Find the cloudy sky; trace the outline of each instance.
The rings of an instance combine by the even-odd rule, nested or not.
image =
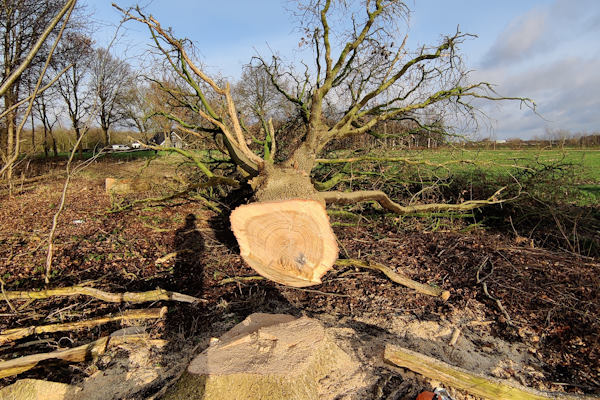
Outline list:
[[[494,104],[483,107],[491,122],[483,125],[479,135],[484,137],[505,138],[542,136],[548,130],[565,129],[574,132],[600,132],[600,0],[407,0],[411,11],[409,22],[409,42],[413,45],[436,43],[442,34],[454,33],[458,25],[462,31],[475,34],[479,37],[465,43],[462,48],[474,78],[495,84],[501,95],[530,97],[537,103],[539,116],[515,103]],[[145,8],[165,26],[172,26],[176,34],[194,40],[200,52],[199,56],[211,71],[235,78],[252,56],[258,53],[268,55],[273,50],[289,58],[298,58],[298,35],[286,9],[291,7],[288,0],[225,0],[219,1],[153,0]],[[107,45],[121,16],[105,1],[86,0],[89,13],[93,14],[98,30],[95,37],[99,45]],[[129,23],[115,50],[133,59],[148,49],[148,35],[141,25]],[[130,4],[117,1],[122,7]]]

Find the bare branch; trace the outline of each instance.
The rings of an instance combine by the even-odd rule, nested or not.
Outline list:
[[[403,206],[391,200],[384,192],[375,190],[371,191],[345,192],[334,191],[330,192],[321,192],[320,194],[324,201],[329,204],[353,204],[366,201],[376,201],[385,209],[400,215],[407,215],[419,213],[423,213],[445,211],[466,211],[476,209],[488,205],[498,204],[508,201],[505,199],[498,199],[497,196],[506,188],[501,188],[487,200],[471,200],[458,204],[443,204],[439,203],[431,204],[423,204],[407,206]]]
[[[128,18],[137,21],[146,25],[152,32],[155,42],[166,56],[168,53],[158,42],[155,32],[171,46],[176,50],[181,60],[182,72],[178,74],[185,79],[194,89],[207,110],[207,114],[199,109],[198,112],[202,117],[219,127],[227,139],[231,147],[238,148],[251,162],[260,165],[265,161],[250,150],[246,142],[238,117],[235,105],[231,95],[231,91],[228,83],[225,87],[221,87],[198,67],[194,63],[189,56],[184,46],[184,41],[175,39],[170,32],[163,29],[159,22],[151,16],[147,17],[142,13],[138,6],[135,10],[138,15],[134,15],[130,10],[125,10],[113,3],[113,6],[120,11]],[[218,117],[212,109],[196,83],[190,76],[186,69],[188,66],[198,78],[207,84],[219,95],[224,97],[228,113],[228,117],[232,125],[232,130],[227,126],[222,117]],[[169,61],[176,70],[175,64],[170,58]]]
[[[59,22],[60,22],[64,15],[71,12],[76,3],[76,0],[67,0],[62,8],[57,15],[53,18],[35,44],[31,49],[23,61],[5,80],[0,87],[0,97],[5,95],[6,91],[10,88],[31,63],[38,52],[46,40]]]

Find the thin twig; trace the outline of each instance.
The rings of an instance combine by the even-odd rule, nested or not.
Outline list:
[[[230,283],[246,282],[253,281],[264,280],[265,278],[261,276],[237,276],[233,277],[227,278],[221,280],[218,285],[224,285]]]
[[[491,300],[495,302],[497,306],[504,316],[507,324],[512,326],[516,325],[512,321],[508,313],[502,304],[500,300],[490,295],[488,289],[487,284],[485,281],[493,272],[493,265],[490,261],[491,266],[491,270],[485,277],[480,279],[480,274],[483,268],[489,260],[487,256],[478,268],[476,275],[476,280],[478,284],[481,284],[485,295]]]
[[[14,313],[18,313],[18,312],[9,300],[6,294],[5,289],[5,284],[4,280],[0,277],[0,288],[3,296],[9,307]]]

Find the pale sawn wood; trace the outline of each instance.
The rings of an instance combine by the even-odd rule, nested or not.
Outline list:
[[[233,211],[230,218],[232,230],[238,242],[241,255],[248,265],[261,275],[281,284],[298,287],[320,284],[322,276],[331,269],[338,256],[337,242],[332,230],[325,208],[319,201],[294,199],[288,200],[258,202],[240,206]]]

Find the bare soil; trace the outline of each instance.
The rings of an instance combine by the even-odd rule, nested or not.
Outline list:
[[[134,171],[141,164],[103,162],[71,180],[66,207],[60,218],[56,237],[51,287],[85,284],[110,291],[144,291],[159,287],[203,298],[209,302],[196,305],[165,303],[170,309],[165,320],[147,326],[152,337],[170,341],[166,348],[153,352],[150,358],[156,367],[168,369],[184,359],[176,354],[201,350],[212,336],[218,336],[253,312],[283,313],[312,316],[343,334],[355,336],[356,351],[373,360],[384,340],[404,345],[454,364],[544,390],[600,394],[600,260],[549,250],[490,230],[474,229],[462,232],[460,223],[453,229],[428,231],[418,219],[399,219],[367,206],[352,210],[362,216],[358,223],[333,217],[341,258],[358,258],[387,265],[416,280],[450,290],[451,296],[447,303],[397,285],[378,272],[351,268],[337,268],[324,276],[322,285],[301,289],[287,287],[265,280],[220,283],[225,278],[256,275],[241,262],[226,216],[204,208],[201,201],[185,198],[116,213],[109,212],[112,202],[104,190],[104,178]],[[0,197],[0,274],[6,290],[43,289],[47,238],[65,179],[54,174],[11,197]],[[32,302],[2,300],[0,293],[0,330],[11,328],[81,320],[127,309],[158,306],[164,304],[109,304],[83,297],[57,298]],[[109,324],[89,330],[34,336],[0,347],[1,360],[83,344],[119,329],[120,324]],[[81,382],[119,363],[112,362],[108,359],[76,365],[57,364],[44,365],[20,375],[69,383]],[[419,390],[433,384],[414,377],[408,385],[407,375],[373,363],[381,371],[371,398],[410,399]],[[462,329],[456,346],[447,345],[455,328]],[[179,255],[159,264],[155,261],[177,250]],[[161,384],[149,379],[148,391],[158,390]],[[0,388],[15,381],[17,377],[0,379]],[[467,398],[456,391],[455,398]]]

